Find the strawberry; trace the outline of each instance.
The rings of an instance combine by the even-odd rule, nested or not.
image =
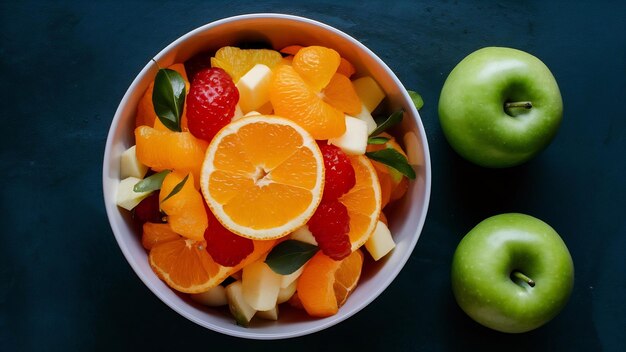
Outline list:
[[[343,204],[336,200],[323,200],[320,204],[307,224],[309,229],[318,243],[319,247],[325,255],[335,260],[340,260],[351,254],[351,243],[348,235],[350,228],[349,223],[350,219],[347,209]]]
[[[196,137],[210,142],[214,136],[219,130],[230,122],[234,114],[236,105],[239,99],[239,93],[234,83],[231,78],[225,71],[220,68],[205,68],[195,74],[187,99],[187,114],[189,131]]]
[[[325,182],[324,187],[323,200],[335,200],[347,192],[354,186],[356,182],[354,169],[348,157],[339,147],[322,142],[317,142],[323,156],[325,171]]]
[[[249,255],[254,249],[254,244],[252,240],[235,234],[223,227],[221,223],[217,220],[211,211],[207,207],[208,225],[204,235],[206,243],[206,250],[215,262],[223,266],[231,267],[237,265]]]

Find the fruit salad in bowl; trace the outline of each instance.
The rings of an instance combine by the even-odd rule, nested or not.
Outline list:
[[[178,39],[155,57],[137,77],[125,95],[111,125],[104,158],[103,185],[106,208],[114,234],[124,254],[136,273],[159,298],[185,317],[209,329],[235,336],[264,339],[285,338],[311,333],[336,324],[369,304],[391,283],[409,257],[417,241],[425,219],[430,191],[430,165],[426,139],[419,115],[407,91],[384,63],[355,39],[331,27],[305,18],[274,14],[258,14],[233,17],[208,24]]]

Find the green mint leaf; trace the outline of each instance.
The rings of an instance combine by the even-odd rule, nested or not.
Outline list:
[[[184,80],[178,72],[170,69],[159,69],[154,82],[154,87],[152,97],[152,102],[156,113],[160,121],[169,129],[176,132],[181,132],[181,118],[183,111],[186,93],[186,89]]]
[[[391,139],[387,138],[388,137],[371,137],[369,138],[368,139],[368,144],[373,144],[377,145],[384,144]]]
[[[265,262],[274,272],[283,275],[288,275],[294,272],[304,265],[318,250],[317,246],[307,243],[295,240],[286,240],[275,246],[267,256]]]
[[[411,179],[415,179],[416,175],[415,172],[409,163],[406,157],[394,149],[392,148],[388,148],[377,151],[364,153],[365,155],[371,159],[382,163],[391,167],[395,169],[406,176]]]
[[[134,186],[133,191],[136,192],[148,192],[160,189],[163,181],[166,175],[172,171],[170,170],[165,170],[158,173],[152,175],[140,181]]]
[[[424,103],[423,99],[421,96],[421,95],[414,91],[408,90],[407,91],[417,110],[419,110],[423,107]]]
[[[386,120],[379,124],[375,130],[369,135],[372,136],[376,136],[381,133],[396,125],[397,124],[402,121],[404,111],[402,109],[400,110],[395,112],[389,116]]]
[[[173,196],[180,192],[185,184],[189,176],[189,174],[187,174],[183,180],[176,185],[172,190],[161,202],[162,203],[164,202]]]

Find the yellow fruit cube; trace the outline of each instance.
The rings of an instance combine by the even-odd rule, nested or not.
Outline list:
[[[258,261],[248,265],[243,268],[242,281],[242,293],[245,300],[252,308],[258,311],[264,311],[272,309],[276,304],[282,278],[279,274],[275,273],[264,261]]]
[[[269,94],[272,70],[268,66],[261,64],[256,64],[253,68],[248,71],[238,82],[236,85],[239,92],[239,104],[244,114],[257,109],[269,102]]]
[[[121,180],[129,177],[143,178],[148,170],[148,167],[140,162],[137,158],[136,153],[136,146],[134,145],[122,153],[121,158],[120,168]]]
[[[134,177],[129,177],[124,179],[119,183],[116,196],[116,204],[121,207],[127,210],[131,210],[140,203],[143,199],[147,197],[151,192],[135,192],[133,189],[134,187],[141,179]]]
[[[344,134],[337,138],[332,138],[328,140],[328,142],[342,149],[346,154],[353,155],[361,155],[366,152],[368,137],[368,130],[367,123],[364,121],[351,116],[346,115],[346,129]]]
[[[385,97],[385,93],[375,80],[370,76],[366,76],[357,79],[352,82],[357,94],[368,111],[371,112],[376,108]]]

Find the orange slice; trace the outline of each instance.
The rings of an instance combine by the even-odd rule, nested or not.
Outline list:
[[[344,195],[339,198],[339,201],[346,206],[350,219],[350,229],[349,236],[353,251],[357,249],[365,243],[374,230],[381,212],[381,189],[375,169],[369,159],[361,154],[357,156],[348,156],[355,171],[355,176],[356,182],[354,187]]]
[[[176,171],[167,174],[163,181],[159,195],[160,208],[167,214],[167,221],[173,231],[185,237],[193,240],[200,241],[204,239],[204,233],[208,225],[208,221],[203,198],[199,191],[194,187],[194,174],[187,174]],[[180,190],[169,198],[175,187],[181,183],[187,175],[188,178]]]
[[[348,297],[357,285],[360,276],[364,258],[361,250],[356,250],[347,257],[340,261],[336,261],[328,257],[321,252],[316,253],[305,266],[297,284],[297,293],[300,302],[308,314],[315,317],[325,317],[333,315],[337,313],[339,308],[345,303]]]
[[[322,99],[315,90],[311,88],[295,70],[292,66],[285,65],[281,65],[274,69],[270,90],[270,100],[274,109],[275,114],[289,119],[294,121],[305,129],[316,139],[323,140],[340,136],[344,134],[345,130],[345,116],[343,112],[333,107]]]
[[[211,67],[219,67],[225,70],[231,77],[235,83],[246,73],[257,64],[263,64],[271,68],[272,68],[281,62],[282,58],[281,54],[275,50],[265,49],[242,49],[235,47],[226,46],[221,48],[216,52],[215,56],[211,58]]]
[[[172,288],[185,293],[198,293],[205,292],[218,285],[228,277],[250,263],[254,262],[266,254],[274,246],[275,241],[254,241],[254,251],[239,264],[234,267],[225,267],[215,263],[205,249],[206,241],[196,241],[179,236],[175,239],[160,241],[153,245],[149,253],[149,261],[150,265],[159,278]]]
[[[314,212],[321,199],[324,181],[324,169],[322,155],[314,139],[302,127],[287,119],[275,116],[256,115],[243,118],[228,125],[215,136],[208,148],[202,169],[201,188],[206,201],[216,217],[224,227],[237,234],[253,239],[267,239],[280,238],[306,223]]]

